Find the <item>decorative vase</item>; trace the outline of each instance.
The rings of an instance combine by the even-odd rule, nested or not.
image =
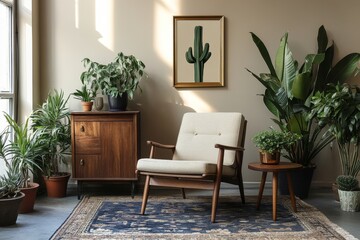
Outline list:
[[[308,167],[304,167],[297,170],[291,171],[291,176],[293,188],[295,195],[301,199],[306,199],[308,196],[312,179],[313,173],[316,168],[315,164]],[[289,195],[287,176],[284,172],[279,172],[279,191],[281,195]]]
[[[29,187],[27,188],[21,188],[21,192],[25,194],[25,196],[23,200],[20,205],[19,212],[20,213],[28,213],[33,211],[35,203],[37,192],[39,185],[38,183],[29,183]]]
[[[86,102],[82,101],[81,104],[82,104],[82,108],[84,112],[87,112],[92,110],[93,102]]]
[[[104,105],[103,98],[104,97],[96,97],[94,101],[94,106],[97,111],[101,111]]]
[[[266,164],[273,165],[279,164],[280,160],[280,152],[278,151],[272,153],[266,152],[261,152],[260,150],[260,160],[262,164]]]
[[[120,96],[116,97],[108,96],[109,110],[110,111],[126,111],[127,106],[128,102],[128,96],[126,92]]]
[[[25,196],[25,194],[20,192],[20,195],[14,198],[2,199],[0,199],[0,226],[7,226],[15,224],[17,220],[19,207],[21,203],[21,202]]]
[[[358,191],[345,191],[338,189],[339,195],[341,210],[349,212],[356,212],[360,210],[360,190]]]
[[[70,175],[71,174],[67,173],[66,174],[58,176],[43,176],[43,180],[44,179],[47,191],[47,196],[50,197],[55,198],[59,198],[66,197],[67,186]]]

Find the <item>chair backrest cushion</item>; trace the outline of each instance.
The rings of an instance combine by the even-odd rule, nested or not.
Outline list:
[[[174,153],[173,159],[178,160],[199,160],[213,163],[217,163],[218,151],[214,144],[221,144],[231,146],[239,146],[239,136],[241,136],[245,120],[241,113],[229,112],[214,112],[212,113],[188,113],[184,114],[178,136],[176,145],[176,149]],[[233,165],[235,158],[235,151],[226,151],[224,158],[224,165]]]

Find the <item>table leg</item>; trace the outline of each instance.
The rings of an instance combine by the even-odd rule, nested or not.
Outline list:
[[[273,220],[276,221],[277,215],[277,196],[278,180],[278,172],[273,172],[272,190],[273,207]]]
[[[262,197],[264,188],[267,175],[267,172],[263,172],[262,174],[261,185],[260,185],[258,197],[257,202],[256,209],[259,210]]]
[[[293,189],[291,176],[290,172],[287,172],[286,175],[287,175],[288,187],[291,201],[292,207],[295,213],[296,212],[297,212],[296,204],[296,200],[295,198]]]

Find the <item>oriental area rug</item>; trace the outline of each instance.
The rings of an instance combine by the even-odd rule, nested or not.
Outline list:
[[[272,221],[272,205],[270,197],[263,197],[260,209],[256,211],[256,197],[247,197],[245,205],[241,204],[240,197],[220,197],[217,212],[216,223],[210,223],[211,197],[190,197],[186,199],[171,197],[149,197],[145,215],[140,215],[141,197],[132,198],[127,196],[86,196],[79,203],[72,213],[59,229],[55,232],[51,239],[83,239],[115,239],[197,239],[287,239],[356,239],[344,230],[331,222],[316,208],[297,198],[297,213],[292,212],[290,200],[285,197],[280,197],[277,208],[277,221]]]

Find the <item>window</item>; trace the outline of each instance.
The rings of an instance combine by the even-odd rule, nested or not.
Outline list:
[[[3,116],[2,112],[7,112],[13,117],[15,113],[15,78],[14,69],[15,57],[14,40],[15,36],[14,31],[13,2],[8,0],[0,0],[0,113],[0,132],[4,129],[7,124]]]

